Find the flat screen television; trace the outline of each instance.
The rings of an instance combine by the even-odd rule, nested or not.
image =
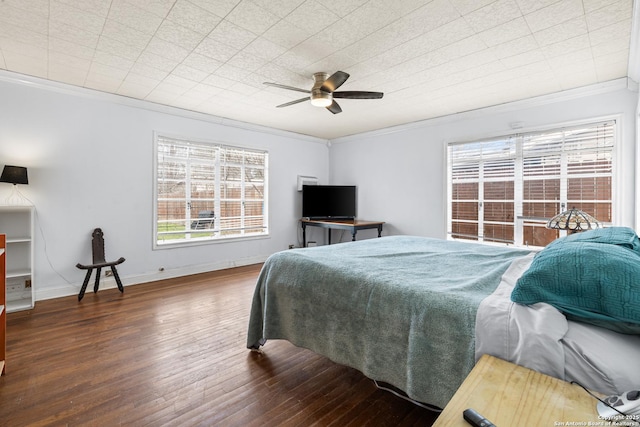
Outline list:
[[[356,186],[336,185],[303,185],[302,194],[302,217],[313,219],[326,219],[330,218],[341,219],[352,219],[356,217]]]

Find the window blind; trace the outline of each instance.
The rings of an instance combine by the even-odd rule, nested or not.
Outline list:
[[[515,170],[515,153],[516,147],[514,138],[508,138],[462,144],[449,145],[449,160],[451,171],[451,235],[455,237],[475,239],[482,238],[495,241],[513,241],[514,188]]]
[[[518,134],[490,140],[448,144],[449,235],[453,238],[542,246],[558,237],[558,231],[543,228],[547,219],[566,209],[574,207],[584,210],[603,222],[612,222],[612,209],[613,153],[615,141],[615,120],[547,131]]]
[[[263,234],[268,232],[266,186],[268,153],[261,151],[163,136],[156,136],[156,198],[155,202],[156,218],[156,241],[158,245],[197,240],[215,239]]]

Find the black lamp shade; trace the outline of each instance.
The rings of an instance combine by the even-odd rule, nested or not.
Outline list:
[[[27,168],[25,167],[5,165],[0,178],[0,182],[5,182],[13,184],[28,184]]]

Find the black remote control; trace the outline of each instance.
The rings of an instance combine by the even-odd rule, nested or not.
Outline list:
[[[475,427],[496,427],[495,425],[473,409],[469,408],[463,412],[463,416],[464,420],[468,422],[471,425]]]

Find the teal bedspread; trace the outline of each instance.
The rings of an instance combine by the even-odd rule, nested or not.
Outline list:
[[[284,251],[272,255],[266,262],[260,274],[253,299],[247,341],[248,348],[257,348],[270,339],[285,339],[298,346],[307,348],[338,363],[358,369],[370,378],[397,386],[413,399],[443,408],[474,365],[474,333],[476,312],[481,300],[494,291],[512,260],[525,255],[530,251],[410,236],[391,236],[376,239]]]

